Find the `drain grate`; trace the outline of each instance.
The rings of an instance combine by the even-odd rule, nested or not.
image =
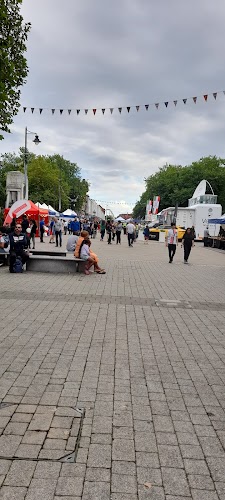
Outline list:
[[[1,421],[5,421],[5,426],[0,437],[0,459],[28,461],[47,461],[71,463],[75,463],[77,458],[85,415],[85,409],[76,407],[63,407],[45,406],[39,405],[36,409],[36,406],[10,403],[4,402],[0,402],[0,417],[6,417]],[[29,414],[29,423],[25,424],[24,417],[25,413]]]

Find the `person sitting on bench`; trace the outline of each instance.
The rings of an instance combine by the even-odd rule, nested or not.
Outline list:
[[[29,253],[24,250],[26,250],[28,246],[26,236],[23,232],[22,234],[22,228],[21,224],[17,223],[14,232],[9,234],[10,248],[9,267],[10,273],[14,273],[14,265],[18,256],[19,257],[21,258],[22,264],[25,264],[29,258]]]

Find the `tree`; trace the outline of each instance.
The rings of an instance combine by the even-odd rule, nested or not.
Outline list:
[[[153,200],[154,196],[160,195],[160,210],[168,207],[176,205],[177,202],[179,206],[187,206],[188,199],[192,197],[193,193],[199,182],[203,179],[207,179],[210,183],[214,191],[218,196],[218,203],[220,203],[225,210],[225,160],[214,156],[210,156],[201,159],[188,166],[166,165],[157,172],[146,179],[146,189],[137,203],[134,208],[133,213],[135,217],[145,217],[145,211],[147,200]]]
[[[24,56],[26,49],[26,44],[27,38],[31,25],[30,23],[23,23],[23,18],[20,14],[20,5],[23,0],[0,0],[0,24],[1,28],[0,45],[0,131],[10,132],[9,126],[12,122],[19,109],[20,87],[24,84],[28,71],[27,62]],[[0,135],[0,140],[4,138]]]

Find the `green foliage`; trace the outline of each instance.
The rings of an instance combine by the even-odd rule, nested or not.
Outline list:
[[[81,178],[80,170],[76,163],[65,160],[61,155],[43,156],[37,156],[32,153],[27,152],[29,191],[29,199],[50,205],[57,209],[59,201],[59,191],[61,196],[62,211],[69,207],[79,211],[85,201],[89,186],[87,181]],[[18,170],[23,172],[24,149],[21,147],[19,155],[8,153],[2,155],[0,166],[0,206],[4,207],[5,203],[6,195],[5,189],[7,172],[13,170]]]
[[[134,217],[145,217],[146,204],[148,200],[152,200],[154,196],[160,195],[160,210],[171,206],[175,206],[177,202],[179,206],[187,206],[188,199],[191,198],[194,191],[200,181],[206,179],[211,184],[214,191],[218,196],[218,201],[225,211],[225,159],[217,158],[216,155],[202,158],[188,166],[165,165],[157,172],[146,179],[146,189],[135,206],[133,212]]]
[[[20,13],[20,5],[23,0],[0,0],[0,25],[1,29],[0,44],[0,131],[10,132],[9,126],[13,120],[13,116],[16,115],[19,109],[20,87],[24,84],[28,71],[27,62],[24,56],[26,49],[26,43],[28,34],[31,26],[30,23],[23,24],[23,19]],[[0,140],[4,138],[0,135]]]

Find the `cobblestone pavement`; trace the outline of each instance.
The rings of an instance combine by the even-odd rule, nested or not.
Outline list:
[[[165,245],[154,242],[144,245],[142,240],[129,249],[124,236],[121,246],[93,240],[93,247],[107,271],[107,275],[59,275],[36,273],[10,275],[6,269],[0,268],[1,293],[0,298],[1,331],[0,336],[0,483],[0,499],[7,500],[225,500],[225,254],[197,245],[193,249],[189,265],[182,264],[182,249],[178,249],[174,263],[169,266]],[[37,247],[53,248],[46,242],[44,246],[38,243]]]

